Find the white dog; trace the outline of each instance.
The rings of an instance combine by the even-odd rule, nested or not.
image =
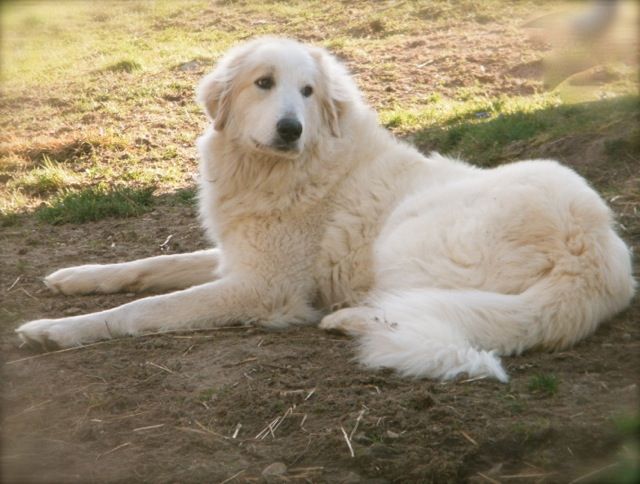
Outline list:
[[[359,338],[359,361],[370,367],[390,367],[405,375],[447,379],[462,373],[508,380],[497,355],[517,354],[532,347],[563,349],[592,333],[599,323],[628,306],[635,290],[629,250],[612,228],[612,214],[601,198],[573,171],[553,161],[526,161],[484,170],[435,154],[426,157],[382,129],[343,67],[324,50],[284,39],[261,38],[232,49],[199,86],[199,98],[213,124],[197,142],[201,156],[199,201],[202,221],[217,248],[188,254],[160,256],[120,264],[80,266],[59,270],[44,280],[49,289],[65,294],[143,290],[178,290],[168,294],[144,298],[109,310],[73,317],[32,321],[16,329],[26,342],[69,346],[125,335],[242,323],[278,327],[319,321],[322,329],[346,332]]]

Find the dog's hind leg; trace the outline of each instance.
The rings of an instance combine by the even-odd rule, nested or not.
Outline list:
[[[61,269],[46,277],[44,282],[52,291],[67,295],[97,293],[133,292],[150,290],[155,291],[182,289],[212,281],[216,279],[214,273],[219,263],[219,249],[209,249],[190,253],[156,256],[122,263],[110,264],[95,264],[78,266]]]

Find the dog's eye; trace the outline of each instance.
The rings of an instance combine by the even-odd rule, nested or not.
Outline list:
[[[301,92],[304,97],[308,97],[312,95],[313,91],[313,90],[312,86],[308,85],[304,87],[303,87],[301,91]]]
[[[259,78],[255,81],[255,85],[262,89],[267,90],[271,89],[274,85],[274,81],[272,77],[267,76]]]

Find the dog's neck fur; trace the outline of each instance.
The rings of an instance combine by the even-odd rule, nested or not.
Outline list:
[[[339,137],[325,136],[322,143],[309,144],[298,158],[289,158],[260,152],[246,147],[234,140],[223,131],[217,132],[211,128],[199,139],[200,163],[200,207],[201,217],[211,237],[220,243],[228,228],[244,223],[250,218],[293,217],[311,213],[334,197],[351,172],[357,168],[356,163],[374,159],[378,148],[374,146],[366,146],[370,153],[363,153],[360,145],[358,155],[353,152],[355,139],[363,138],[364,134],[379,130],[379,138],[392,136],[378,124],[376,114],[364,104],[359,104],[343,114],[351,119],[343,124],[350,128]],[[329,213],[320,209],[317,213]],[[324,222],[318,219],[318,226]]]

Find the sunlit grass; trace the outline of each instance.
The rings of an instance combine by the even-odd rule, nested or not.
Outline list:
[[[13,185],[23,189],[28,193],[39,195],[44,195],[61,191],[70,187],[78,182],[78,178],[76,174],[60,163],[56,162],[45,156],[42,165],[16,180]]]
[[[392,86],[403,78],[395,58],[375,57],[390,45],[397,47],[424,35],[425,27],[484,25],[505,7],[499,0],[485,2],[436,0],[429,2],[399,2],[392,7],[386,2],[319,2],[168,0],[149,2],[140,0],[95,2],[74,0],[58,2],[13,2],[3,4],[0,17],[3,91],[0,119],[8,128],[0,141],[0,208],[5,215],[59,202],[62,195],[104,185],[136,188],[153,184],[162,195],[193,185],[192,173],[196,171],[195,139],[207,122],[193,96],[197,81],[231,45],[254,34],[288,35],[326,46],[346,60],[358,76],[359,69],[375,72],[375,87]],[[424,151],[437,150],[489,166],[510,159],[535,156],[550,142],[568,137],[608,137],[603,144],[606,161],[627,160],[637,157],[637,133],[632,131],[638,111],[637,97],[617,97],[637,87],[636,78],[621,70],[614,86],[603,86],[601,90],[613,95],[599,102],[584,104],[583,90],[564,82],[554,92],[525,96],[486,96],[486,87],[477,82],[449,91],[450,99],[437,90],[416,89],[410,96],[402,96],[393,108],[380,110],[381,122],[401,137],[406,137]],[[510,7],[514,13],[532,9],[535,2],[519,2]],[[392,96],[379,102],[390,106]]]

